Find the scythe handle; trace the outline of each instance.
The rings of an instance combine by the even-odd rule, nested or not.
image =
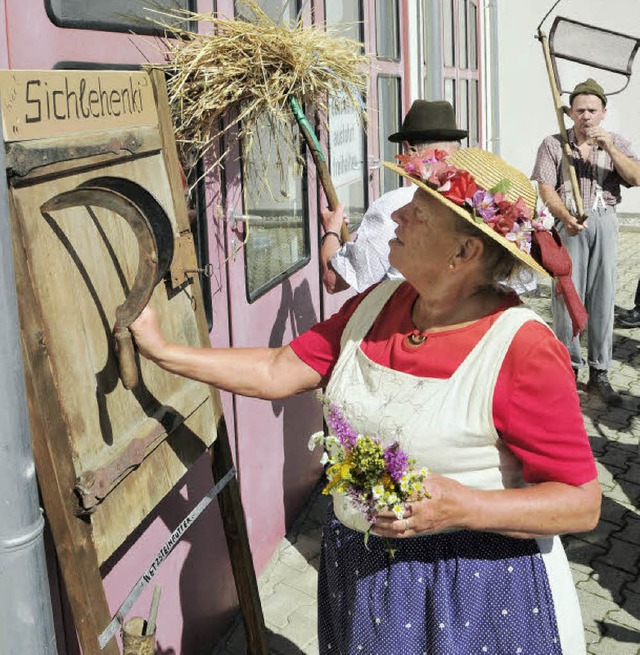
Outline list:
[[[128,390],[135,388],[138,384],[138,370],[135,359],[134,347],[130,331],[127,327],[117,326],[114,331],[114,336],[116,343],[116,352],[120,377],[122,381],[124,388]]]
[[[338,207],[339,201],[327,166],[326,159],[319,142],[313,130],[296,99],[290,95],[290,104],[295,117],[302,134],[308,146],[315,164],[320,180],[322,186],[326,196],[329,209],[333,211]],[[343,243],[351,239],[346,223],[343,222],[341,229],[341,239]]]
[[[564,107],[561,99],[556,80],[549,47],[547,35],[542,31],[538,29],[538,38],[541,43],[544,55],[546,67],[550,85],[560,133],[562,145],[562,155],[565,160],[567,169],[569,173],[569,179],[572,189],[579,221],[583,222],[586,217],[584,211],[583,202],[575,170],[571,157],[571,151],[564,119]]]

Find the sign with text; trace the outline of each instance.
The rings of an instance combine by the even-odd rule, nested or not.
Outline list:
[[[0,98],[2,113],[4,138],[6,142],[53,137],[76,133],[83,133],[145,125],[156,125],[158,121],[153,92],[148,75],[144,72],[102,71],[16,71],[0,71]]]
[[[348,106],[342,106],[332,98],[330,103],[329,116],[330,171],[333,182],[337,188],[357,181],[362,182],[364,173],[363,166],[364,138],[364,132],[358,121],[357,115],[354,109]]]

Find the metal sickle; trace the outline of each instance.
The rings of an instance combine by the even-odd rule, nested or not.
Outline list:
[[[156,285],[164,276],[169,268],[173,255],[173,232],[169,218],[160,205],[151,194],[138,184],[124,178],[112,177],[101,177],[89,180],[76,188],[62,193],[46,201],[41,207],[41,213],[81,206],[98,206],[120,215],[131,227],[136,237],[139,251],[138,268],[135,279],[125,302],[116,308],[116,319],[114,333],[120,377],[126,389],[136,388],[139,380],[132,339],[128,327],[140,314],[149,301]]]

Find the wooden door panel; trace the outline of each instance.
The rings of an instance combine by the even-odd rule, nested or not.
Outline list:
[[[92,485],[109,465],[117,468],[108,475],[115,485],[118,463],[122,469],[133,456],[131,444],[140,444],[144,455],[151,455],[135,474],[118,483],[97,508],[92,517],[96,547],[101,563],[113,552],[184,473],[188,465],[213,442],[215,424],[208,386],[172,376],[146,360],[140,360],[142,385],[130,392],[119,381],[111,334],[116,308],[124,302],[138,268],[138,245],[131,227],[118,215],[98,207],[76,207],[43,215],[39,207],[53,196],[73,188],[97,175],[95,170],[14,189],[13,195],[31,278],[43,322],[43,333],[60,407],[65,417],[78,485]],[[155,290],[151,304],[157,309],[168,337],[186,343],[196,341],[197,330],[188,294],[161,284]],[[130,179],[148,187],[153,180],[167,179],[161,154],[109,166],[109,175]],[[158,184],[154,194],[169,216],[173,214],[169,186]],[[171,441],[166,440],[167,433],[176,430]],[[174,234],[178,231],[172,218]]]

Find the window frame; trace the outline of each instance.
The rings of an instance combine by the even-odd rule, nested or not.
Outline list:
[[[453,20],[454,66],[445,66],[444,56],[441,56],[442,97],[447,98],[446,89],[447,81],[453,81],[455,88],[455,98],[454,108],[459,128],[469,130],[472,125],[476,126],[477,133],[462,141],[463,146],[477,147],[482,141],[481,127],[482,123],[482,85],[480,60],[481,56],[480,29],[481,16],[479,0],[439,0],[453,5]],[[474,82],[477,86],[475,120],[472,121],[471,96],[471,86]],[[460,9],[462,3],[464,7],[464,24],[466,28],[463,48],[461,43],[460,32],[463,22]],[[446,42],[444,19],[440,20],[441,44]],[[470,19],[472,14],[471,7],[475,8],[476,23],[472,27]],[[466,53],[466,62],[460,62],[462,52]],[[474,51],[475,57],[470,53],[474,43],[476,47]],[[467,101],[462,103],[464,93]],[[467,108],[463,116],[463,107]],[[475,62],[475,69],[471,66]],[[440,16],[444,17],[443,11]]]
[[[127,23],[123,21],[99,20],[90,20],[73,17],[63,17],[59,16],[53,0],[44,0],[44,4],[47,15],[52,24],[63,29],[75,29],[122,33],[130,33],[153,36],[162,36],[165,32],[159,27],[146,27],[138,23]],[[197,8],[197,0],[169,0],[167,10],[175,8],[176,3],[181,1],[185,6],[179,8],[195,12]],[[189,21],[187,28],[192,31],[197,31],[197,26],[194,21]],[[95,5],[104,5],[104,0],[93,0]],[[57,0],[59,4],[65,0]],[[92,0],[85,0],[88,4]],[[141,3],[142,9],[145,3]]]

